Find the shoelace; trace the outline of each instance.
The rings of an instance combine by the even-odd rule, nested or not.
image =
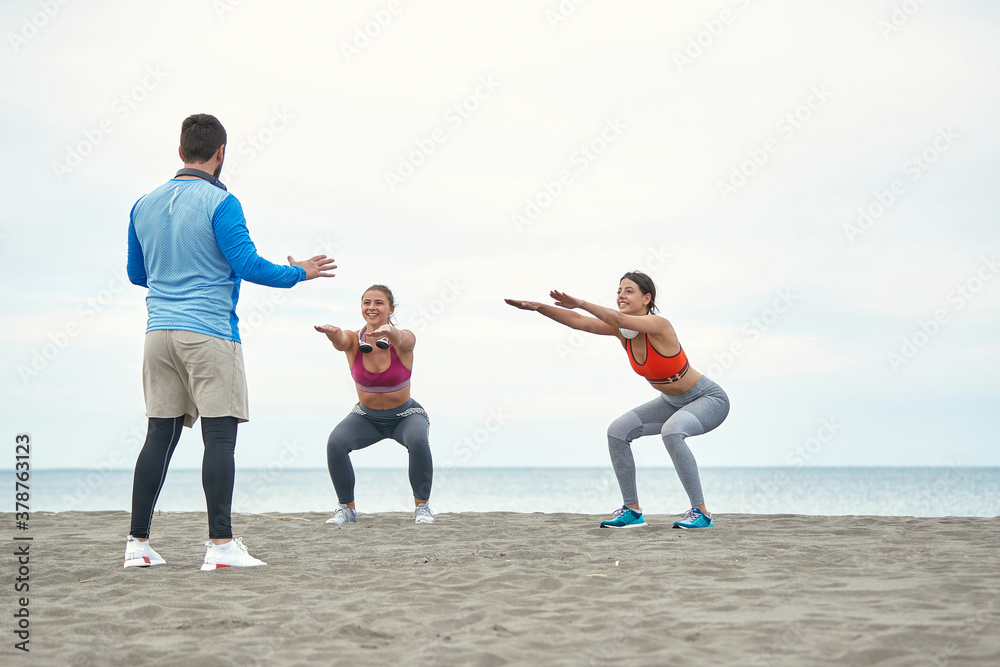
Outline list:
[[[243,545],[241,537],[235,537],[232,541],[237,549],[238,549],[245,553],[248,553],[248,548]]]
[[[629,508],[623,507],[614,511],[611,518],[616,519],[624,514],[629,511]]]
[[[683,514],[682,519],[689,521],[693,521],[697,519],[701,515],[700,511],[695,508],[691,508]]]

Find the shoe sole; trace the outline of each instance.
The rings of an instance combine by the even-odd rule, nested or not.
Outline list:
[[[433,520],[415,520],[415,524],[433,524],[436,522]]]
[[[693,529],[699,529],[710,528],[714,525],[712,524],[705,526],[689,526],[681,525],[678,523],[674,523],[673,528],[686,530]]]
[[[151,567],[157,565],[166,564],[166,562],[162,560],[158,561],[153,561],[147,557],[124,560],[123,565],[124,568],[135,567]]]
[[[201,566],[200,571],[212,571],[218,569],[236,567],[258,567],[267,565],[266,563],[262,563],[250,565],[239,565],[217,564],[208,564],[206,563]]]
[[[610,525],[602,523],[600,526],[602,528],[635,528],[644,527],[648,525],[648,524],[644,522],[642,523],[635,523],[618,526]]]

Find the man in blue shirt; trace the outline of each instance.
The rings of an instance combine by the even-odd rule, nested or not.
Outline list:
[[[300,262],[288,256],[288,266],[276,265],[259,256],[249,235],[240,202],[217,180],[225,157],[226,131],[212,115],[196,114],[183,121],[179,152],[184,165],[175,178],[138,200],[130,213],[127,272],[132,283],[147,288],[148,321],[143,356],[143,384],[148,426],[146,441],[136,463],[133,487],[131,530],[127,540],[124,567],[145,567],[166,563],[148,544],[153,510],[183,426],[191,427],[200,414],[204,441],[203,484],[208,508],[209,539],[202,571],[235,566],[258,566],[266,564],[250,555],[240,539],[233,539],[231,517],[237,424],[248,420],[247,394],[236,308],[242,280],[286,289],[304,280],[333,276],[334,261],[322,254]]]

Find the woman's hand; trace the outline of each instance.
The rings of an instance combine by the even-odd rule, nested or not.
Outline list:
[[[367,337],[369,336],[376,340],[384,337],[388,338],[392,332],[393,328],[391,324],[386,323],[365,335]]]
[[[365,333],[366,340],[371,341],[373,340],[378,341],[384,338],[399,352],[406,352],[412,350],[416,343],[416,338],[412,331],[405,329],[399,329],[388,323],[386,323],[370,332]]]
[[[537,311],[543,304],[537,302],[520,300],[505,298],[504,300],[507,304],[523,310]]]
[[[342,330],[338,327],[332,325],[326,324],[327,325],[315,326],[314,327],[316,331],[326,334],[329,337],[334,337],[340,334]]]
[[[554,299],[557,306],[569,309],[579,308],[584,304],[583,300],[572,297],[566,293],[555,290],[550,291],[550,297]]]
[[[314,326],[315,330],[326,335],[329,340],[335,348],[340,351],[347,351],[353,346],[357,346],[357,336],[351,332],[329,324]]]

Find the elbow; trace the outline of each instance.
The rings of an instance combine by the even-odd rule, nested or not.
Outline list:
[[[416,342],[415,335],[408,331],[404,331],[400,337],[399,343],[396,345],[400,350],[409,351],[414,349]]]
[[[129,279],[132,284],[142,287],[147,287],[147,277],[144,273],[140,274],[129,271],[128,274]]]
[[[612,326],[619,328],[624,328],[624,316],[619,312],[615,311],[610,315],[606,321]]]

